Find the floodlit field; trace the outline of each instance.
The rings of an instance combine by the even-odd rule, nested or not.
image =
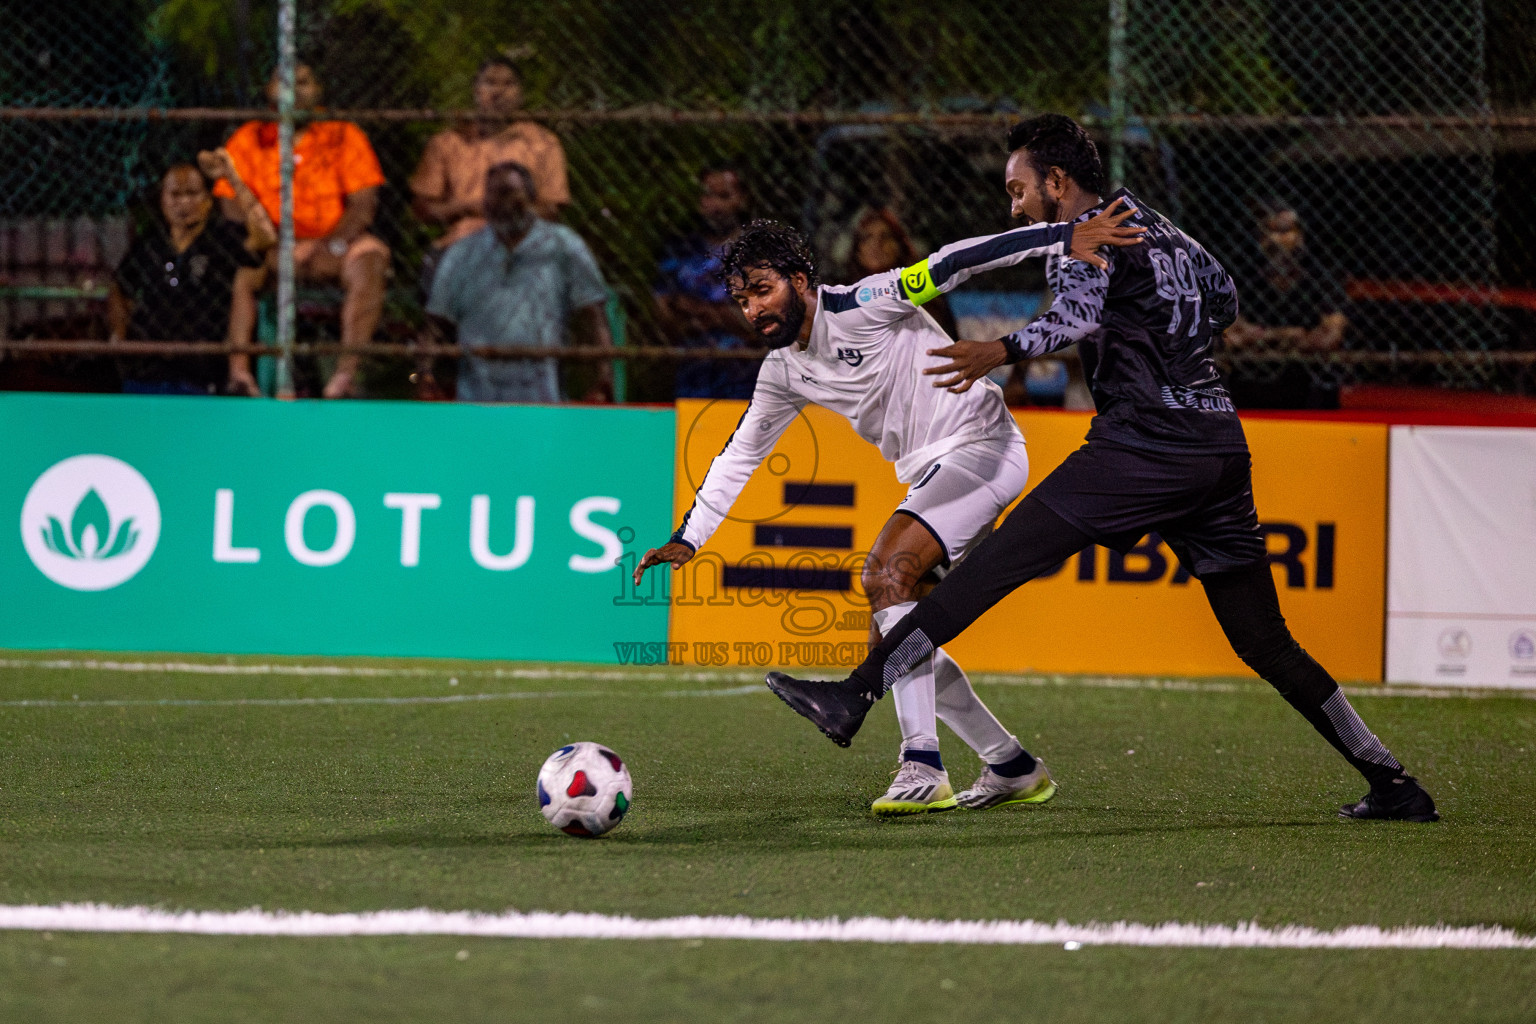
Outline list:
[[[866,809],[895,766],[894,713],[881,705],[851,751],[838,750],[746,676],[450,663],[282,662],[274,672],[251,660],[104,667],[87,659],[11,654],[0,669],[0,907],[84,903],[180,910],[376,911],[581,911],[646,919],[727,915],[766,919],[879,918],[1298,926],[1329,932],[1352,925],[1494,926],[1536,936],[1536,702],[1521,696],[1357,696],[1362,715],[1433,791],[1445,819],[1435,826],[1337,822],[1332,812],[1364,787],[1295,713],[1261,683],[979,679],[980,693],[1059,778],[1061,794],[1044,807],[878,821]],[[1536,949],[1221,949],[735,941],[464,938],[456,935],[308,938],[0,931],[0,1020],[727,1020],[1184,1021],[1528,1021],[1536,1017]],[[535,770],[550,750],[572,739],[600,739],[627,758],[635,778],[635,809],[619,830],[599,841],[571,840],[546,826],[532,797]],[[968,783],[977,763],[946,733],[944,752],[955,783]]]

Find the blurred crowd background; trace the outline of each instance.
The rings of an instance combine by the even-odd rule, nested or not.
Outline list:
[[[374,343],[752,351],[756,343],[713,276],[713,250],[752,216],[798,225],[822,255],[824,281],[841,282],[906,263],[948,241],[1011,227],[1001,182],[1006,128],[1023,114],[1059,110],[1090,124],[1112,177],[1203,241],[1234,273],[1244,314],[1221,353],[1242,407],[1332,407],[1351,389],[1411,387],[1536,393],[1536,92],[1536,8],[1524,0],[1119,0],[1047,5],[984,0],[922,5],[871,0],[662,3],[574,0],[522,4],[461,0],[299,0],[296,204],[299,340]],[[270,0],[55,0],[0,9],[0,389],[271,393],[271,358],[107,353],[17,342],[271,342],[276,155],[272,100],[278,9]],[[295,380],[301,395],[528,401],[746,397],[756,370],[751,359],[658,357],[596,362],[427,357],[401,352],[300,360]],[[958,337],[993,338],[1024,322],[1044,300],[1038,266],[974,279],[939,314]],[[1020,367],[1003,381],[1014,403],[1080,405],[1086,395],[1071,357]]]

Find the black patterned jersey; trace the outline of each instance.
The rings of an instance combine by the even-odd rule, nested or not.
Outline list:
[[[1248,450],[1243,429],[1212,357],[1214,336],[1237,318],[1237,294],[1229,274],[1202,246],[1167,219],[1122,189],[1078,220],[1086,219],[1121,196],[1138,211],[1128,222],[1146,228],[1143,245],[1104,250],[1108,271],[1060,255],[1047,260],[1047,277],[1054,299],[1045,313],[1004,340],[1013,360],[1048,353],[1076,341],[1097,412],[1087,436],[1133,447],[1164,451],[1240,452]]]

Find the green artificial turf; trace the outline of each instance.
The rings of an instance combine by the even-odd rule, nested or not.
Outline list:
[[[1433,792],[1445,817],[1438,825],[1338,822],[1334,808],[1364,791],[1360,779],[1263,684],[1236,682],[1224,691],[979,683],[979,693],[1061,781],[1060,795],[1047,806],[880,822],[866,812],[893,769],[897,735],[889,707],[877,708],[851,751],[838,750],[766,693],[699,695],[742,680],[558,669],[548,678],[495,677],[483,665],[416,664],[417,673],[364,678],[0,668],[0,700],[66,700],[70,707],[0,706],[0,903],[97,902],[183,908],[574,910],[635,914],[843,915],[1311,925],[1497,924],[1536,935],[1536,702],[1515,695],[1471,698],[1356,697],[1363,717]],[[1526,1020],[1536,1018],[1536,954],[914,947],[421,939],[256,939],[0,934],[0,1019],[84,1019],[115,1007],[115,1019],[583,1019],[792,1020],[862,1012],[868,1019],[1020,1020],[1023,1005],[1052,1020]],[[557,745],[599,739],[624,755],[635,776],[635,809],[618,830],[598,842],[569,839],[546,826],[532,797],[536,768]],[[78,701],[317,697],[452,696],[511,692],[545,696],[444,704],[168,705],[75,706]],[[958,789],[978,765],[947,733],[944,752]]]

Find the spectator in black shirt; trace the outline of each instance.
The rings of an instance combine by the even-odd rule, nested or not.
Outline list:
[[[1230,384],[1234,399],[1241,408],[1334,408],[1338,402],[1337,384],[1319,380],[1307,366],[1293,362],[1277,368],[1269,364],[1256,372],[1244,365],[1243,353],[1278,353],[1312,354],[1336,351],[1341,347],[1349,321],[1343,310],[1346,303],[1342,279],[1322,268],[1307,243],[1304,225],[1296,210],[1284,205],[1269,205],[1260,212],[1257,223],[1257,257],[1250,270],[1237,276],[1242,298],[1241,316],[1224,332],[1224,346],[1237,360]]]
[[[256,273],[263,253],[277,241],[265,212],[239,181],[225,153],[221,150],[200,155],[200,162],[212,176],[225,178],[249,200],[245,228],[218,218],[209,223],[214,202],[202,169],[187,163],[170,166],[162,179],[159,196],[160,224],[134,241],[116,270],[107,305],[112,340],[186,342],[223,340],[227,337],[235,275]],[[215,394],[230,376],[233,357],[193,355],[184,357],[139,357],[122,359],[120,370],[125,394]]]
[[[1258,246],[1262,258],[1255,272],[1238,280],[1242,298],[1242,314],[1226,332],[1225,341],[1230,346],[1243,346],[1266,339],[1290,348],[1315,351],[1338,349],[1349,321],[1342,311],[1345,299],[1341,282],[1318,266],[1311,249],[1307,247],[1304,226],[1296,211],[1287,207],[1271,207],[1260,214]]]

